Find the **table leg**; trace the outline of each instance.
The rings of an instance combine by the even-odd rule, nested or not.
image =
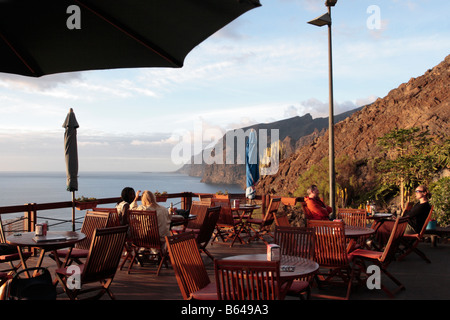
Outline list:
[[[22,249],[20,246],[17,246],[17,249],[21,262],[22,267],[25,271],[26,269],[26,273],[28,277],[29,279],[30,277],[30,275],[27,269],[27,268],[26,262],[23,256]]]

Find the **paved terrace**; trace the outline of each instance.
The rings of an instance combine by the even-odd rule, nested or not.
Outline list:
[[[450,300],[450,243],[439,243],[435,248],[428,242],[421,242],[419,247],[433,263],[427,263],[414,253],[410,254],[404,261],[395,261],[390,265],[388,270],[404,284],[407,289],[397,294],[394,300]],[[115,295],[117,300],[182,300],[173,270],[169,264],[169,268],[163,267],[159,276],[145,272],[156,269],[154,265],[148,264],[143,267],[137,264],[134,265],[130,275],[126,271],[127,263],[122,271],[118,270],[111,288]],[[252,253],[265,253],[265,245],[260,240],[249,244],[236,244],[232,247],[218,243],[208,246],[210,252],[218,259],[229,256]],[[381,290],[370,290],[366,288],[358,288],[352,291],[351,300],[392,300]],[[214,264],[206,255],[202,254],[203,258],[211,279],[214,279]],[[55,263],[46,256],[44,263],[50,270],[54,270]],[[27,266],[34,266],[34,258],[30,258]],[[66,301],[67,297],[63,292],[58,298]],[[298,298],[288,297],[289,300],[298,301]],[[109,300],[109,296],[105,295],[102,300]],[[391,283],[388,279],[385,283],[388,287]],[[314,287],[313,293],[320,289]],[[344,288],[341,293],[344,294]]]

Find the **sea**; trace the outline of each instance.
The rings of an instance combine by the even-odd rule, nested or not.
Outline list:
[[[83,196],[101,198],[120,197],[121,191],[124,187],[131,187],[137,190],[146,190],[173,193],[185,192],[214,193],[219,191],[233,193],[241,193],[245,191],[238,185],[201,183],[201,178],[178,173],[154,172],[79,172],[78,183],[78,189],[75,193],[76,198]],[[72,201],[72,193],[66,190],[66,172],[0,172],[0,206],[22,205],[29,203],[42,203],[68,201]],[[65,209],[38,211],[38,222],[54,218],[71,220],[72,216],[72,208]],[[2,215],[3,220],[24,215],[22,213]],[[85,211],[76,211],[77,217],[85,214]],[[116,205],[112,203],[101,207],[111,207]],[[179,199],[174,199],[174,206],[176,206]],[[170,202],[159,204],[169,206]]]

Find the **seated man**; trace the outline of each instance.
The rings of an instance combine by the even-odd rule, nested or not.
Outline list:
[[[310,216],[305,217],[311,220],[329,220],[329,215],[332,211],[331,207],[327,206],[320,200],[319,195],[319,191],[316,185],[311,185],[307,191],[309,196],[304,198],[307,206],[310,212]]]

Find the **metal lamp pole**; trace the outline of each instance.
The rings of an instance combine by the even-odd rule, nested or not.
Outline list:
[[[335,170],[334,147],[334,114],[333,87],[332,59],[332,52],[331,11],[331,7],[337,3],[337,0],[326,0],[325,4],[328,9],[328,13],[308,22],[309,23],[317,26],[321,26],[328,25],[328,49],[329,71],[329,169],[330,191],[330,205],[332,209],[332,218],[335,218],[336,214],[336,210],[335,197],[336,193],[335,188]]]

